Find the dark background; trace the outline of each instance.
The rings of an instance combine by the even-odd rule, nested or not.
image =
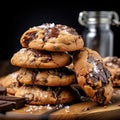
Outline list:
[[[111,11],[116,11],[120,17],[120,11],[119,4],[116,0],[112,1],[101,1],[95,0],[97,1],[83,0],[66,1],[56,0],[58,1],[46,0],[37,2],[34,0],[32,1],[17,1],[12,3],[7,1],[2,1],[5,2],[1,4],[0,12],[1,14],[1,26],[0,55],[0,60],[7,60],[11,58],[13,54],[21,48],[20,42],[19,41],[22,34],[29,28],[35,26],[40,25],[47,22],[52,23],[58,23],[68,25],[76,29],[79,34],[81,34],[84,28],[84,27],[79,24],[78,22],[78,18],[79,12],[84,11],[104,11],[102,10]],[[119,27],[115,26],[111,26],[112,31],[113,29],[114,35],[114,56],[116,56],[120,57],[120,25]]]

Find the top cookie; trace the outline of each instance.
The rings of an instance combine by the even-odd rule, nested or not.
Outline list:
[[[41,50],[54,51],[61,52],[72,51],[81,50],[79,49],[83,48],[84,44],[82,37],[77,33],[75,29],[65,25],[50,23],[46,23],[39,26],[36,26],[28,29],[21,37],[20,42],[22,46],[22,47],[26,47]]]

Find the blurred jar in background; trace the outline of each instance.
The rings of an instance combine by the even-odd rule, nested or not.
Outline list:
[[[110,27],[110,25],[119,25],[119,18],[118,14],[114,11],[83,11],[79,13],[78,22],[85,27],[85,31],[84,29],[82,36],[83,34],[84,43],[85,41],[85,46],[97,51],[101,54],[102,57],[111,56],[113,56],[114,38],[114,34]]]

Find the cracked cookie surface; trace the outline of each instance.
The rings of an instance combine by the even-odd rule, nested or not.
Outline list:
[[[102,105],[107,104],[111,99],[113,91],[113,88],[111,80],[112,79],[110,71],[107,68],[103,63],[102,58],[97,52],[88,48],[83,48],[82,50],[74,55],[73,60],[74,68],[76,75],[78,83],[83,90],[84,90],[86,94],[92,98],[93,100]]]
[[[39,26],[35,26],[30,28],[25,32],[23,34],[20,39],[20,42],[23,47],[31,48],[40,50],[55,51],[59,52],[74,51],[78,50],[82,48],[83,48],[84,44],[82,37],[76,32],[76,30],[71,27],[65,25],[50,23],[46,23]]]
[[[12,65],[19,66],[19,67],[34,68],[57,68],[62,67],[68,65],[72,62],[72,59],[70,55],[64,52],[59,52],[59,53],[57,52],[43,51],[27,48],[21,48],[18,52],[14,53],[14,54],[11,59],[11,61]]]
[[[46,69],[48,70],[42,69],[31,69],[21,68],[19,71],[19,75],[18,73],[17,79],[20,83],[24,84],[33,85],[31,84],[36,85],[51,86],[63,86],[72,85],[70,84],[76,83],[76,79],[75,74],[72,70],[65,67],[61,67],[63,68]]]

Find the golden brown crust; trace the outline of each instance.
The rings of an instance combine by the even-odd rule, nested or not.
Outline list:
[[[59,24],[49,23],[45,23],[47,24],[41,24],[43,25],[33,27],[28,29],[21,37],[20,42],[23,47],[26,47],[40,50],[55,51],[60,52],[73,51],[78,50],[82,48],[83,48],[84,44],[82,37],[76,32],[76,30],[68,26]]]
[[[23,48],[21,49],[12,56],[11,60],[11,64],[16,66],[30,68],[57,68],[62,67],[68,65],[72,62],[72,60],[71,56],[67,53],[63,52],[58,52],[60,53],[56,52],[42,51],[26,48]]]

